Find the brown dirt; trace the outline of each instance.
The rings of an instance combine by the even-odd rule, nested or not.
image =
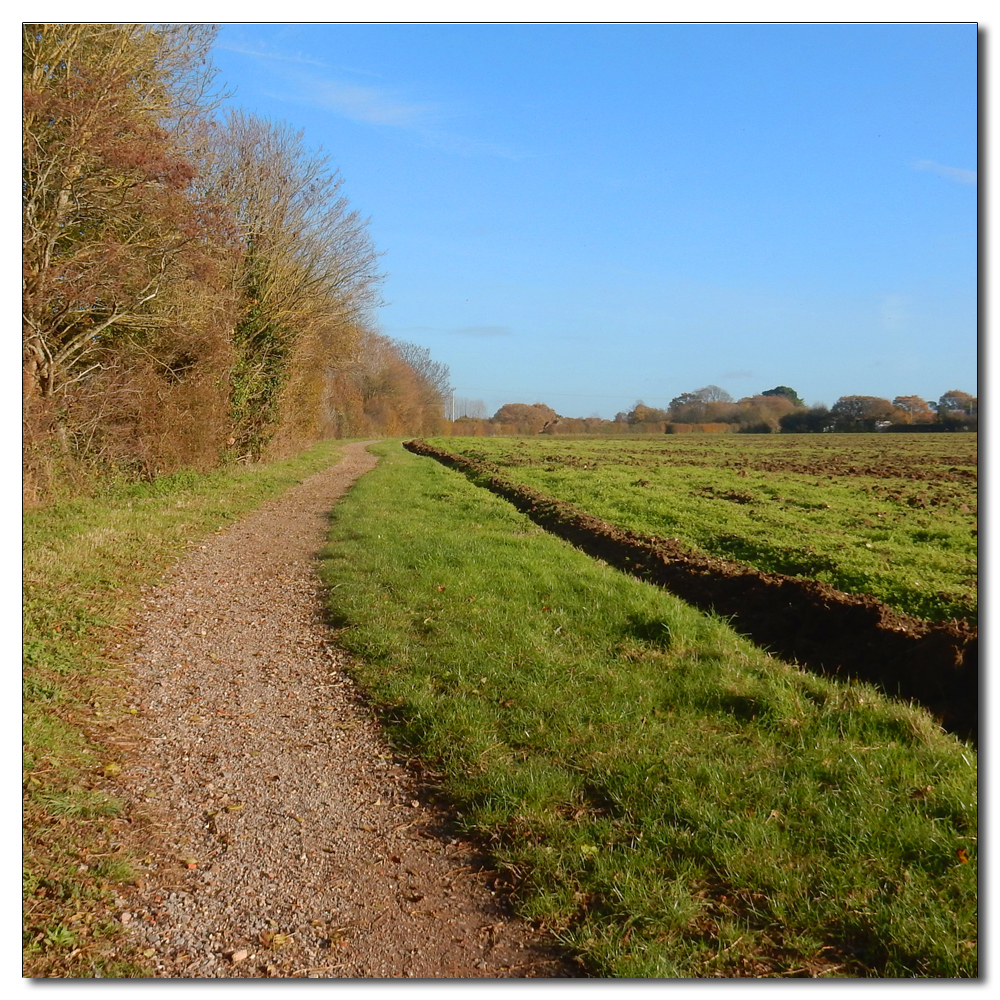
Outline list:
[[[678,542],[621,529],[538,492],[503,479],[482,463],[439,449],[421,441],[409,441],[403,447],[469,475],[480,485],[504,498],[539,525],[610,564],[667,589],[694,606],[729,618],[733,628],[778,656],[827,675],[857,678],[877,685],[888,694],[916,701],[933,711],[943,727],[965,738],[978,739],[978,632],[964,622],[931,623],[900,614],[873,597],[846,594],[818,581],[759,571],[742,564],[690,550]]]
[[[804,459],[794,456],[756,455],[749,453],[728,460],[722,459],[720,467],[759,472],[789,473],[830,478],[834,477],[899,480],[918,482],[969,484],[979,481],[976,468],[968,468],[970,455],[937,456],[931,463],[925,455],[882,455],[876,460],[847,455],[830,454],[817,458]],[[624,446],[614,452],[601,455],[598,459],[566,452],[544,455],[523,455],[511,454],[504,457],[503,464],[509,467],[549,465],[594,469],[598,464],[649,468],[650,459],[667,466],[700,468],[718,466],[721,460],[718,451],[700,451],[688,448],[681,452],[669,448],[657,451],[648,449],[636,450]],[[499,466],[489,461],[486,453],[472,450],[467,454],[495,473],[501,471]]]
[[[121,893],[116,916],[157,978],[499,978],[580,976],[544,935],[512,917],[503,877],[454,832],[415,770],[394,757],[346,671],[345,655],[331,644],[315,567],[331,506],[376,460],[360,445],[347,445],[344,460],[198,546],[148,598],[138,629],[132,724],[116,733],[124,767],[114,790],[128,805],[127,843],[146,860],[137,883]]]

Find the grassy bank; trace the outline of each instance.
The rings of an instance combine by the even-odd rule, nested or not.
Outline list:
[[[867,686],[839,686],[771,659],[715,619],[700,615],[670,595],[612,570],[542,532],[513,508],[436,463],[382,444],[383,461],[338,505],[324,567],[341,641],[359,657],[356,669],[398,741],[431,762],[467,829],[486,839],[516,885],[521,911],[555,930],[599,975],[636,977],[803,976],[964,977],[976,974],[976,757],[969,747],[946,735],[919,709],[889,702]]]
[[[101,738],[125,710],[127,677],[121,665],[130,644],[129,621],[139,602],[142,587],[151,584],[196,541],[336,460],[340,449],[326,442],[297,459],[264,466],[242,467],[205,474],[179,473],[149,483],[119,487],[101,495],[29,511],[24,520],[23,784],[24,788],[24,975],[52,977],[123,976],[142,974],[138,966],[128,961],[109,962],[105,956],[116,933],[107,910],[113,885],[131,877],[130,860],[118,839],[120,807],[106,788],[120,766]]]

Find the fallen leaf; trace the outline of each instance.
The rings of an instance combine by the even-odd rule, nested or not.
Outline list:
[[[263,944],[273,950],[277,950],[287,944],[291,935],[266,931],[261,934],[261,940]]]
[[[960,863],[967,863],[969,859],[967,853],[965,849],[960,847],[956,850],[956,855]]]
[[[113,761],[104,765],[103,774],[107,777],[114,777],[121,773],[121,766]]]

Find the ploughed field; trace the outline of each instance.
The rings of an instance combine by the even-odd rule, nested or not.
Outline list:
[[[760,571],[814,579],[849,594],[870,595],[908,616],[935,622],[962,619],[974,628],[977,621],[977,434],[832,434],[756,436],[665,436],[656,440],[616,441],[541,436],[530,439],[448,438],[429,443],[474,460],[512,483],[524,485],[627,530],[673,540],[709,555],[742,562]]]

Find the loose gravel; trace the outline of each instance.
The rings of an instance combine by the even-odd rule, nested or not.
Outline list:
[[[328,512],[354,481],[377,463],[362,444],[351,444],[339,464],[314,476],[240,522],[200,543],[148,597],[138,623],[131,728],[119,734],[125,756],[117,790],[128,808],[131,846],[146,859],[136,884],[119,895],[117,916],[157,978],[512,978],[580,976],[542,933],[512,917],[502,881],[469,843],[449,832],[449,816],[432,803],[416,772],[393,754],[345,668],[349,663],[324,624],[316,557],[325,540]]]

